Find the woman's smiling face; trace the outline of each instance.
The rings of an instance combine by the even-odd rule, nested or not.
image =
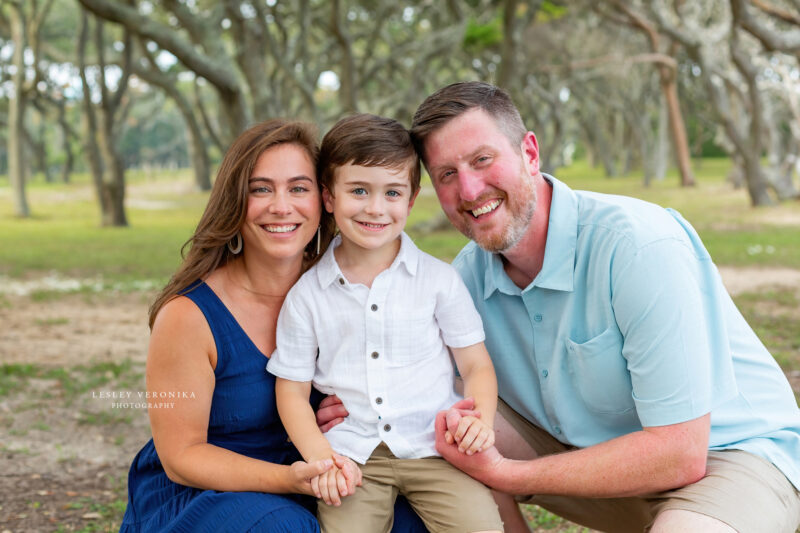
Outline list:
[[[248,201],[246,218],[241,231],[245,251],[258,251],[276,259],[295,259],[302,256],[304,248],[314,236],[320,223],[321,203],[314,165],[306,150],[299,145],[286,143],[268,149],[259,156],[252,174],[248,181]]]

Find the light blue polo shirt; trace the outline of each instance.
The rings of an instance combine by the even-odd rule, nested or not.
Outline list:
[[[692,420],[711,411],[710,449],[742,449],[770,460],[800,489],[800,414],[791,387],[775,361],[740,314],[723,285],[717,269],[694,229],[675,211],[632,198],[572,190],[548,175],[553,191],[544,262],[541,272],[525,290],[517,287],[506,274],[499,255],[486,252],[471,241],[453,262],[462,276],[483,319],[487,346],[495,365],[500,395],[511,407],[567,445],[586,447],[650,426],[660,426]]]

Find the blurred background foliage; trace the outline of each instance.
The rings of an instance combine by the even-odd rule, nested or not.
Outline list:
[[[88,174],[103,227],[129,225],[126,191],[134,172],[190,168],[196,188],[207,191],[219,158],[233,138],[250,123],[279,115],[315,121],[322,132],[344,114],[361,111],[392,116],[407,124],[419,103],[434,90],[454,81],[480,79],[507,88],[540,141],[543,170],[555,173],[579,160],[611,179],[638,171],[645,186],[665,179],[670,168],[678,169],[676,183],[689,187],[696,183],[697,157],[725,157],[732,162],[725,175],[731,186],[745,189],[751,205],[771,205],[798,198],[798,154],[800,150],[800,0],[460,0],[394,2],[389,0],[0,0],[0,176],[0,185],[17,218],[38,213],[27,192],[36,182],[69,183],[82,173]]]

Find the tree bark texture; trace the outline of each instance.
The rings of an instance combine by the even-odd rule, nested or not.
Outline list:
[[[26,191],[24,157],[24,125],[27,100],[25,81],[26,67],[24,61],[24,50],[27,42],[25,28],[26,24],[23,6],[17,3],[10,3],[10,23],[11,35],[14,46],[12,60],[15,70],[12,76],[13,92],[9,97],[8,108],[8,116],[9,128],[7,133],[8,141],[8,166],[9,178],[13,191],[15,215],[21,217],[30,217],[30,211]]]

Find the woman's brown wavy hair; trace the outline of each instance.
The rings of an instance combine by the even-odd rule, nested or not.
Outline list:
[[[151,306],[149,312],[149,323],[151,330],[157,313],[168,301],[183,293],[199,280],[203,280],[218,267],[225,264],[235,256],[228,250],[227,244],[241,228],[246,217],[248,190],[248,183],[260,155],[267,150],[280,144],[294,144],[305,150],[316,167],[318,156],[316,128],[312,125],[304,122],[273,119],[258,124],[248,129],[236,139],[226,153],[220,166],[208,203],[193,235],[181,248],[183,262]],[[304,270],[314,264],[330,243],[334,233],[335,223],[331,215],[321,208],[321,237],[320,256],[316,252],[316,237],[305,247],[303,266]]]

